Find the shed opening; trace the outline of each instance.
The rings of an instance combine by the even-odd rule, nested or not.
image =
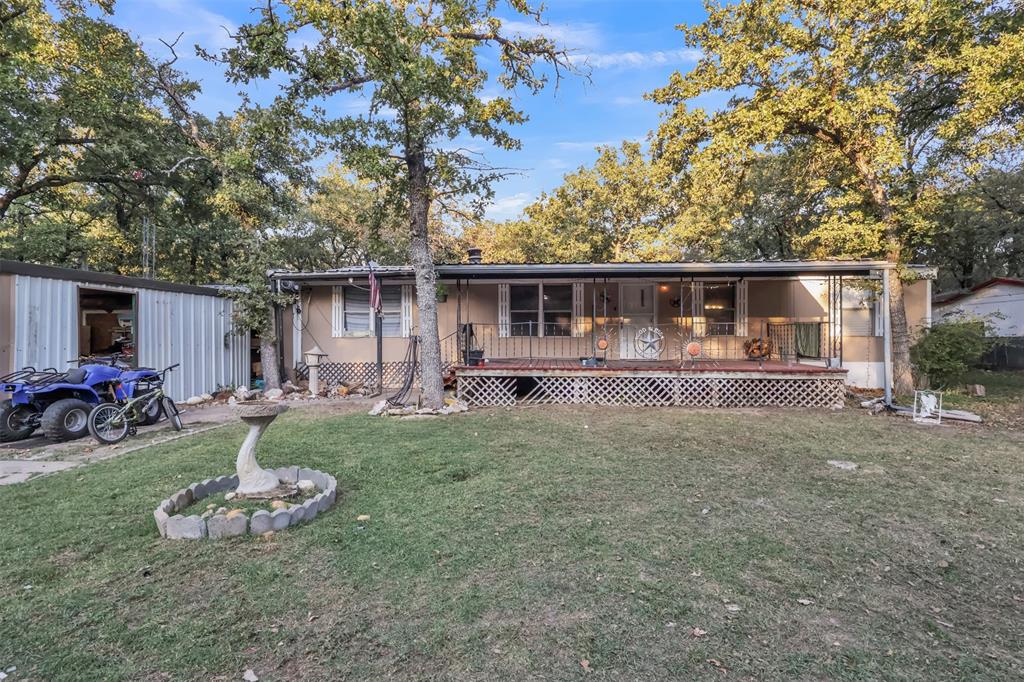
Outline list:
[[[137,298],[135,293],[131,292],[80,287],[78,291],[79,349],[79,356],[89,357],[96,356],[108,356],[114,353],[118,353],[134,365],[136,343],[136,322]]]

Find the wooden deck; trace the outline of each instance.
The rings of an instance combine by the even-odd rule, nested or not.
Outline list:
[[[584,404],[650,406],[734,407],[757,407],[770,406],[836,408],[842,407],[845,395],[845,370],[808,364],[767,361],[760,367],[756,361],[728,360],[680,364],[676,361],[609,361],[605,367],[585,367],[576,359],[496,358],[476,366],[455,366],[458,396],[473,406],[503,406],[541,404]]]
[[[696,363],[673,361],[611,360],[597,367],[587,367],[582,365],[579,360],[570,358],[495,358],[486,360],[484,364],[471,366],[459,365],[454,368],[457,374],[494,375],[534,375],[554,373],[578,373],[604,376],[615,375],[632,376],[644,373],[669,374],[712,373],[742,373],[802,375],[824,374],[833,375],[844,375],[848,370],[804,363],[791,363],[775,360],[769,360],[760,365],[756,361],[740,360],[723,360],[717,361],[701,360]]]

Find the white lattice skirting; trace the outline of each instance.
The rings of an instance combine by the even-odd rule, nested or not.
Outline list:
[[[464,375],[458,375],[458,394],[461,399],[474,406],[502,406],[544,404],[584,404],[650,406],[749,407],[771,406],[790,407],[838,408],[844,405],[845,383],[841,376],[784,376],[734,377],[723,374],[633,376],[523,376],[519,378],[512,376]]]

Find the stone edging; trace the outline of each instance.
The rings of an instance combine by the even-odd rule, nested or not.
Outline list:
[[[320,471],[294,466],[275,469],[274,472],[283,483],[296,483],[301,480],[310,480],[320,492],[303,503],[271,512],[264,510],[255,511],[250,519],[244,512],[233,514],[216,514],[207,519],[197,515],[183,516],[179,513],[194,503],[213,494],[237,488],[239,482],[237,475],[223,476],[193,484],[162,501],[153,513],[161,537],[171,539],[217,539],[247,534],[259,535],[269,531],[276,531],[311,520],[334,505],[337,495],[337,479]]]

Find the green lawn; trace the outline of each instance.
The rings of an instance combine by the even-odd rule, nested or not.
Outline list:
[[[196,543],[160,541],[150,512],[161,498],[193,481],[230,471],[243,430],[232,427],[0,490],[0,670],[16,664],[12,680],[237,679],[250,667],[264,680],[367,678],[550,679],[1009,679],[1024,676],[1024,491],[1024,433],[995,427],[919,426],[902,417],[869,417],[865,411],[709,411],[576,408],[478,411],[445,419],[383,419],[357,415],[330,417],[288,413],[270,428],[261,446],[263,465],[302,464],[328,471],[339,479],[339,503],[313,523],[266,538]],[[829,466],[827,459],[851,459],[861,466],[851,473]]]

